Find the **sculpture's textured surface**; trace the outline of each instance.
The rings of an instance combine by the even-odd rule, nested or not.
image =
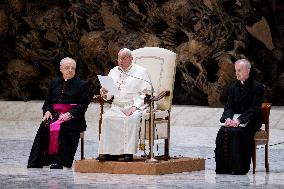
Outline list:
[[[83,78],[92,82],[94,92],[98,92],[99,86],[96,74],[106,74],[115,64],[118,50],[124,46],[133,49],[148,46],[157,46],[169,49],[178,54],[177,63],[178,63],[175,87],[174,103],[219,106],[224,102],[228,85],[234,78],[234,61],[239,58],[246,57],[254,63],[256,78],[266,86],[266,99],[277,105],[284,105],[284,67],[283,62],[284,44],[283,39],[284,31],[284,0],[188,0],[86,0],[82,1],[66,0],[6,0],[0,4],[0,44],[1,48],[0,59],[0,99],[21,100],[43,99],[47,89],[50,79],[59,73],[59,60],[65,56],[73,57],[77,60],[79,68],[76,72]],[[267,24],[270,30],[266,31],[251,28],[256,23]]]

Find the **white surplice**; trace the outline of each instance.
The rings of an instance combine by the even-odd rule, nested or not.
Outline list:
[[[111,108],[105,111],[102,118],[102,127],[99,144],[99,154],[109,154],[113,155],[128,154],[134,154],[137,152],[139,136],[139,132],[141,116],[141,112],[148,106],[144,104],[145,93],[151,93],[151,88],[149,75],[146,69],[136,64],[132,64],[126,72],[122,72],[117,66],[110,71],[108,76],[112,77],[118,88],[120,93],[118,96],[114,96],[113,102]],[[133,106],[139,108],[131,116],[127,116],[123,113]]]

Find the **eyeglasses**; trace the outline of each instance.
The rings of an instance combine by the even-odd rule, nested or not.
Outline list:
[[[77,68],[75,67],[74,67],[70,66],[72,67],[67,66],[65,67],[61,67],[65,70],[69,70],[73,71]]]
[[[119,58],[117,60],[119,63],[119,61],[123,61],[130,57],[131,56],[127,56]]]

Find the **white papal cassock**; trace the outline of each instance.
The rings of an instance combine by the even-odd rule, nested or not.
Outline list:
[[[102,120],[102,127],[99,144],[99,154],[109,154],[113,155],[128,154],[136,154],[138,146],[140,121],[141,117],[141,112],[148,106],[144,104],[145,93],[151,93],[151,88],[149,75],[146,69],[136,64],[132,64],[126,72],[121,71],[118,66],[114,68],[110,71],[108,76],[112,77],[118,88],[120,92],[119,95],[114,97],[112,105],[110,109],[106,110],[103,115]],[[123,113],[133,106],[139,108],[131,116],[127,116]],[[109,95],[108,98],[112,98]]]

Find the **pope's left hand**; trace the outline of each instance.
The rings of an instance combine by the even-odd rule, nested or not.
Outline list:
[[[124,114],[127,116],[129,116],[133,114],[137,109],[135,106],[133,106]]]

